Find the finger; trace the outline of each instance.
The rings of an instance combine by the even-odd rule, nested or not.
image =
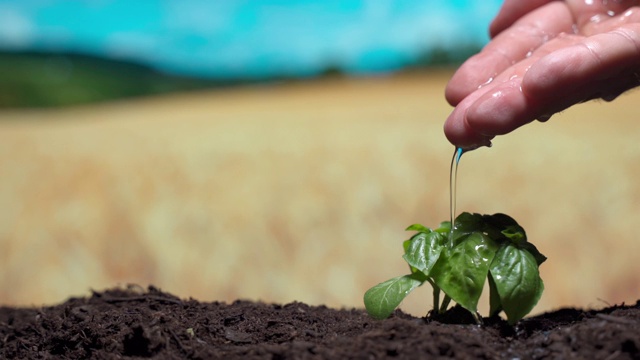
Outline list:
[[[455,106],[463,99],[481,86],[488,84],[500,73],[525,58],[540,46],[559,33],[572,31],[573,18],[566,4],[557,1],[546,5],[525,16],[508,29],[492,40],[482,51],[465,62],[452,77],[445,90],[445,97],[450,104]]]
[[[548,120],[551,115],[589,98],[590,92],[585,89],[579,89],[552,100],[528,97],[522,92],[522,83],[519,78],[503,84],[496,90],[485,94],[469,106],[464,119],[468,130],[472,131],[485,137],[492,137],[509,133],[537,119]]]
[[[592,36],[572,46],[558,50],[542,58],[531,66],[524,76],[522,86],[523,93],[528,97],[541,100],[552,104],[555,98],[560,98],[578,90],[585,91],[595,94],[611,91],[618,86],[612,81],[605,81],[605,88],[595,88],[603,80],[617,79],[635,73],[640,67],[640,24],[629,24],[606,33]]]
[[[580,33],[587,36],[608,32],[627,24],[640,23],[640,7],[631,7],[623,11],[612,17],[607,16],[606,18],[600,17],[598,21],[594,21],[593,19],[580,29]]]
[[[591,35],[596,33],[590,29],[594,25],[625,12],[628,8],[639,5],[640,1],[636,0],[612,0],[608,1],[588,0],[565,0],[574,15],[575,23],[583,35]]]
[[[617,15],[631,7],[639,5],[640,1],[636,0],[614,0],[610,1],[590,0],[565,0],[574,15],[578,26],[582,27],[591,23],[596,23],[609,17]],[[489,27],[490,35],[493,38],[516,22],[520,18],[536,9],[545,5],[554,0],[530,0],[526,1],[518,0],[505,0],[501,8]]]
[[[603,77],[608,81],[599,81],[602,83],[595,86],[595,83],[590,85],[593,88],[586,100],[601,98],[607,101],[611,101],[621,94],[630,89],[638,86],[640,80],[637,69],[625,67],[618,69],[620,75],[614,75],[609,79],[610,74]],[[640,24],[640,7],[630,7],[617,15],[606,19],[602,21],[593,21],[588,24],[589,30],[585,32],[593,34],[615,33],[621,28],[638,26],[634,24]],[[609,44],[611,49],[615,49],[619,55],[623,53],[618,51],[618,47],[614,47],[616,42]],[[621,6],[625,5],[624,1],[614,3],[614,5]],[[548,116],[543,116],[541,120],[548,119]]]
[[[505,0],[498,13],[490,25],[489,29],[490,35],[493,38],[516,22],[520,18],[526,14],[552,1],[553,0],[531,0],[527,1],[517,0]]]

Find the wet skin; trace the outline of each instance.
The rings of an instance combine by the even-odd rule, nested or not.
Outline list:
[[[598,98],[610,101],[623,92],[640,85],[640,9],[638,0],[572,0],[562,1],[540,0],[506,0],[490,27],[491,41],[483,50],[466,61],[455,73],[448,84],[445,93],[446,99],[455,108],[446,121],[444,127],[445,134],[452,144],[467,149],[489,145],[492,138],[512,131],[536,119],[546,121],[554,114],[580,102]]]

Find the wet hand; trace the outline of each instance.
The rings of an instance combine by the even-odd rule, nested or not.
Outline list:
[[[487,145],[494,136],[508,133],[536,119],[544,121],[554,114],[580,102],[598,98],[610,101],[623,92],[640,84],[640,7],[636,7],[640,1],[632,0],[569,0],[563,1],[541,0],[506,0],[490,27],[491,41],[482,51],[465,62],[454,75],[447,86],[445,94],[448,102],[456,107],[445,122],[445,134],[451,143],[467,149]]]

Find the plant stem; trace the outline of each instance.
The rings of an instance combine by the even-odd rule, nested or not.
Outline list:
[[[431,284],[433,288],[433,309],[435,313],[439,313],[440,288],[433,283],[431,283]]]
[[[474,317],[474,321],[475,320],[477,325],[481,325],[483,324],[482,317],[476,312],[472,312],[472,316]]]
[[[438,312],[440,313],[444,313],[447,309],[451,300],[451,298],[447,295],[445,294],[443,301]]]

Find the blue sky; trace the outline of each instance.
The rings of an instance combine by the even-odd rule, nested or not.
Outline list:
[[[454,0],[446,1],[418,0],[320,1],[298,0],[238,0],[216,1],[194,0],[0,0],[0,49],[74,51],[113,58],[143,62],[164,71],[183,74],[224,78],[292,75],[305,76],[315,74],[331,66],[355,73],[365,73],[394,70],[414,61],[421,55],[435,48],[452,50],[473,44],[482,45],[487,41],[487,26],[502,2],[497,0]]]

